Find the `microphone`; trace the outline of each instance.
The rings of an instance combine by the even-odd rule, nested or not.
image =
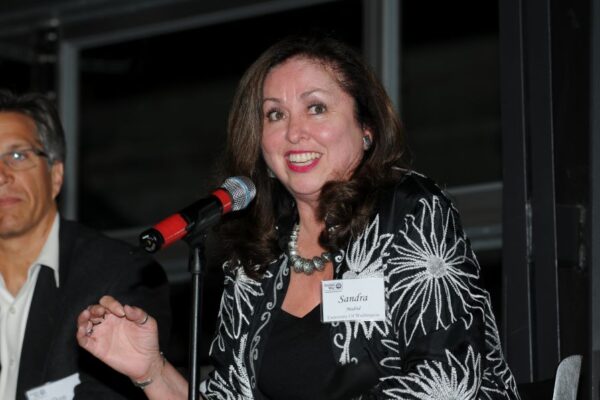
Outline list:
[[[200,231],[216,224],[224,214],[246,208],[256,195],[256,188],[254,184],[249,178],[241,176],[227,178],[219,188],[212,192],[210,196],[199,200],[157,223],[151,228],[141,233],[139,237],[140,245],[146,252],[153,253],[181,239],[194,229]]]

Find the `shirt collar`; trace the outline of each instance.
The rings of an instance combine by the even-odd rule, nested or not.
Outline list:
[[[59,288],[59,227],[60,221],[59,214],[57,213],[45,243],[37,259],[33,264],[33,266],[39,265],[48,267],[53,270],[56,287]],[[32,274],[33,268],[29,270]]]

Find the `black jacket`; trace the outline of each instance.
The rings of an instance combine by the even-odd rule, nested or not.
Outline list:
[[[461,226],[458,213],[449,200],[431,180],[411,172],[392,188],[384,189],[372,218],[360,236],[334,255],[334,279],[347,279],[377,276],[384,276],[387,319],[381,322],[342,322],[330,324],[331,347],[338,367],[331,380],[328,393],[323,394],[323,399],[413,399],[436,398],[485,399],[518,399],[515,382],[503,356],[488,293],[481,286],[479,265]],[[281,256],[270,264],[264,277],[256,282],[245,275],[241,267],[226,264],[225,290],[223,294],[216,336],[210,348],[216,369],[200,387],[209,399],[264,399],[258,388],[257,379],[273,319],[280,310],[288,285],[290,272],[287,255],[282,251]],[[291,226],[279,227],[283,235],[289,234]]]
[[[97,303],[101,296],[109,293],[124,303],[142,307],[159,322],[161,343],[165,349],[170,328],[169,290],[165,274],[161,267],[148,256],[122,242],[108,238],[95,231],[74,222],[61,220],[59,230],[59,285],[57,289],[52,269],[44,266],[40,270],[28,317],[21,355],[17,388],[17,399],[26,400],[25,392],[33,388],[79,372],[81,384],[75,387],[75,399],[107,399],[144,398],[141,390],[134,387],[127,378],[106,366],[79,346],[76,340],[76,319],[79,313],[89,305]]]

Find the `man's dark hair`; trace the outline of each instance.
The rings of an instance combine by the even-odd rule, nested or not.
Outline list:
[[[32,118],[36,125],[37,129],[37,135],[43,147],[44,152],[48,155],[48,159],[49,165],[58,162],[64,162],[65,158],[65,140],[64,131],[57,111],[53,103],[45,96],[39,93],[27,93],[20,95],[15,94],[7,90],[0,90],[0,112],[12,112],[24,114]]]

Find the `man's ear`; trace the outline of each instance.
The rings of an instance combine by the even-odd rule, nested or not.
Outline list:
[[[52,196],[55,200],[61,189],[63,183],[64,175],[64,163],[60,161],[55,161],[50,169],[52,188]]]

